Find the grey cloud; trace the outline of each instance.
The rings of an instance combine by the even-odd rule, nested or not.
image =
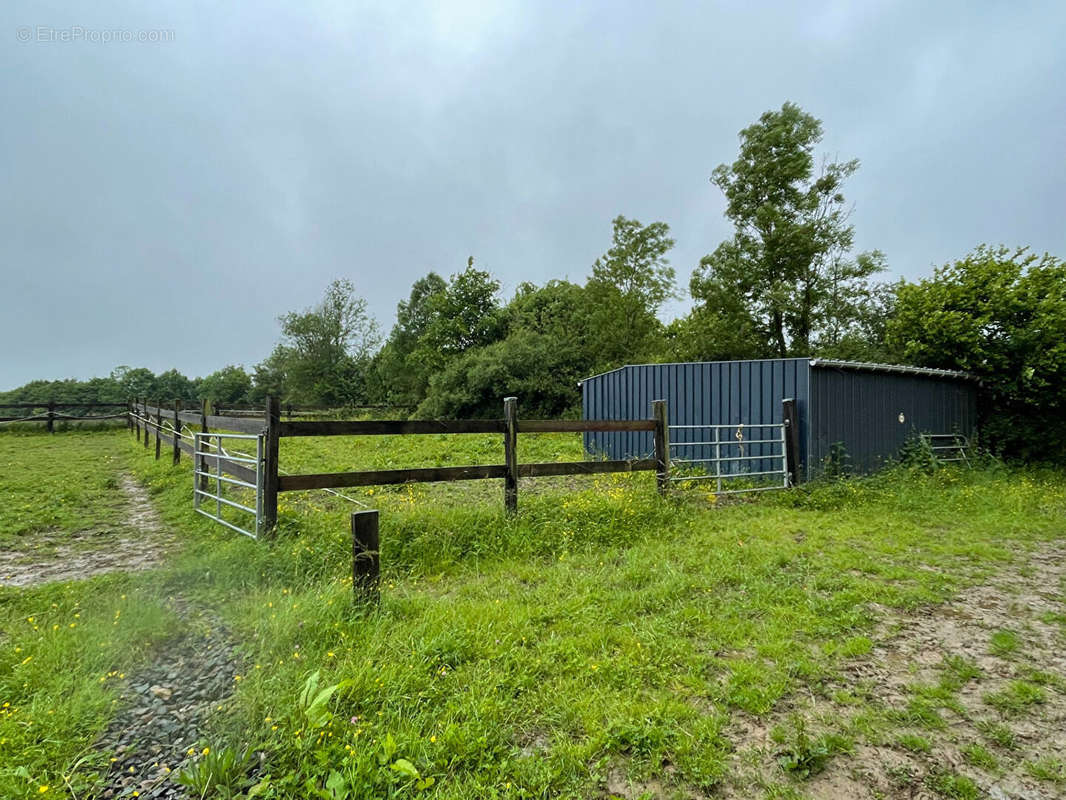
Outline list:
[[[430,269],[452,273],[472,254],[511,289],[522,280],[581,279],[608,242],[611,218],[618,213],[670,222],[679,245],[671,256],[683,284],[701,256],[729,234],[718,193],[707,181],[715,164],[735,158],[738,129],[790,99],[825,121],[825,151],[864,162],[848,187],[860,249],[884,249],[894,274],[915,278],[983,241],[1025,244],[1062,254],[1063,141],[1066,8],[1056,3],[753,4],[741,3],[280,4],[101,3],[84,12],[62,4],[14,2],[0,10],[0,91],[5,111],[0,137],[5,192],[0,202],[0,335],[8,346],[0,365],[0,388],[41,377],[102,375],[118,362],[202,374],[229,362],[253,364],[269,352],[277,335],[276,314],[313,303],[333,276],[352,277],[386,327],[412,281]],[[160,43],[18,43],[17,28],[36,25],[174,30],[174,42]]]

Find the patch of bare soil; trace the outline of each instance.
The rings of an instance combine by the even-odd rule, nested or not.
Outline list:
[[[1057,781],[1045,774],[1041,780],[1033,776],[1033,763],[1066,764],[1066,629],[1062,624],[1066,610],[1066,546],[1053,546],[1037,551],[1023,568],[1008,570],[988,583],[968,589],[950,603],[907,616],[885,612],[873,652],[848,663],[840,680],[817,695],[794,699],[788,706],[760,720],[737,714],[726,735],[735,745],[733,766],[720,794],[733,798],[773,795],[785,787],[802,796],[832,800],[958,797],[980,796],[1003,800],[1049,800],[1066,797],[1066,773]],[[772,737],[772,731],[793,731],[801,724],[810,743],[824,734],[841,734],[854,743],[848,752],[828,753],[807,778],[791,776],[778,763],[791,735]],[[844,692],[859,702],[844,701]]]
[[[0,585],[21,587],[59,581],[77,580],[112,572],[129,572],[150,569],[162,563],[175,541],[165,530],[143,487],[127,474],[122,474],[119,484],[126,499],[122,529],[118,531],[83,531],[75,533],[44,533],[27,538],[26,547],[0,551]]]

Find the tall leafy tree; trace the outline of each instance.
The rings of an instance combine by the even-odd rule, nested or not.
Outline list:
[[[824,335],[832,339],[836,330],[849,327],[851,318],[860,316],[868,297],[868,278],[883,268],[883,256],[875,252],[852,259],[853,230],[842,190],[844,181],[858,169],[859,161],[834,162],[826,159],[816,164],[814,151],[823,134],[821,122],[792,103],[785,103],[779,111],[769,111],[740,133],[740,156],[730,165],[722,164],[714,170],[711,180],[727,197],[726,217],[734,224],[734,235],[702,259],[689,284],[693,297],[712,313],[720,304],[731,317],[726,326],[751,329],[755,344],[765,355],[808,355]],[[721,303],[726,296],[736,301]]]
[[[337,405],[362,401],[366,395],[366,374],[371,355],[378,342],[376,321],[368,314],[366,301],[356,294],[354,286],[349,280],[341,279],[332,282],[325,291],[322,301],[314,307],[300,312],[291,312],[281,316],[282,341],[259,371],[265,380],[276,382],[282,374],[286,399],[301,403]]]
[[[656,315],[664,301],[674,295],[675,273],[666,256],[675,243],[669,236],[669,226],[663,222],[654,222],[647,225],[620,215],[612,221],[612,246],[595,262],[586,287],[591,310],[597,360],[601,366],[608,367],[642,359],[655,348],[662,327]]]
[[[413,283],[409,298],[397,304],[397,319],[385,344],[374,358],[372,375],[374,383],[372,393],[375,399],[385,402],[415,405],[424,397],[428,376],[416,359],[412,357],[418,347],[420,338],[424,335],[434,318],[433,299],[447,290],[448,283],[435,272],[431,272]]]
[[[487,272],[474,268],[472,256],[468,261],[466,269],[453,275],[444,290],[431,293],[426,302],[426,319],[412,358],[421,368],[430,372],[440,369],[451,359],[473,348],[485,346],[502,338],[505,332],[504,318],[501,312],[499,296],[500,283]]]
[[[229,365],[204,377],[200,381],[198,389],[199,399],[208,401],[212,404],[240,404],[248,402],[252,383],[251,377],[241,366]]]
[[[1026,249],[982,246],[966,257],[936,270],[932,278],[899,287],[895,313],[888,323],[887,341],[902,360],[920,365],[969,371],[980,377],[987,393],[982,430],[990,442],[1003,454],[1043,460],[1064,460],[1066,451],[1066,398],[1061,387],[1066,386],[1066,262],[1049,255],[1038,256]]]
[[[176,369],[172,368],[161,373],[155,378],[153,396],[163,402],[178,400],[192,403],[197,397],[197,388],[191,380]]]

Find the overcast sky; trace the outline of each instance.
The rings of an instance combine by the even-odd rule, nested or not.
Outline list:
[[[846,187],[859,249],[882,249],[894,275],[915,279],[982,242],[1017,244],[1066,256],[1066,3],[1059,2],[593,3],[347,3],[95,2],[78,11],[72,3],[6,1],[0,11],[0,176],[0,298],[0,390],[37,378],[105,376],[117,363],[202,375],[231,362],[250,367],[269,353],[278,337],[277,315],[314,304],[333,277],[352,278],[386,331],[413,281],[431,269],[448,276],[470,257],[501,279],[507,296],[520,281],[584,280],[594,259],[607,248],[615,214],[668,222],[678,243],[671,257],[683,288],[699,259],[729,235],[720,192],[707,181],[714,166],[736,158],[739,130],[789,99],[824,121],[824,152],[863,163]]]

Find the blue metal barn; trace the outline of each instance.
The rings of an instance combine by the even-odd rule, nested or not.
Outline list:
[[[781,424],[783,399],[794,399],[798,419],[799,475],[808,479],[819,473],[836,447],[846,452],[852,470],[869,473],[896,457],[909,436],[921,434],[973,436],[977,422],[977,381],[965,373],[934,369],[809,358],[789,358],[741,361],[628,365],[581,381],[584,419],[644,419],[650,417],[650,403],[657,399],[666,399],[672,442],[704,441],[688,437],[704,435],[697,430],[677,426],[723,425],[746,426],[756,433],[759,425]],[[616,459],[648,456],[654,448],[651,434],[644,432],[585,433],[586,451]]]

